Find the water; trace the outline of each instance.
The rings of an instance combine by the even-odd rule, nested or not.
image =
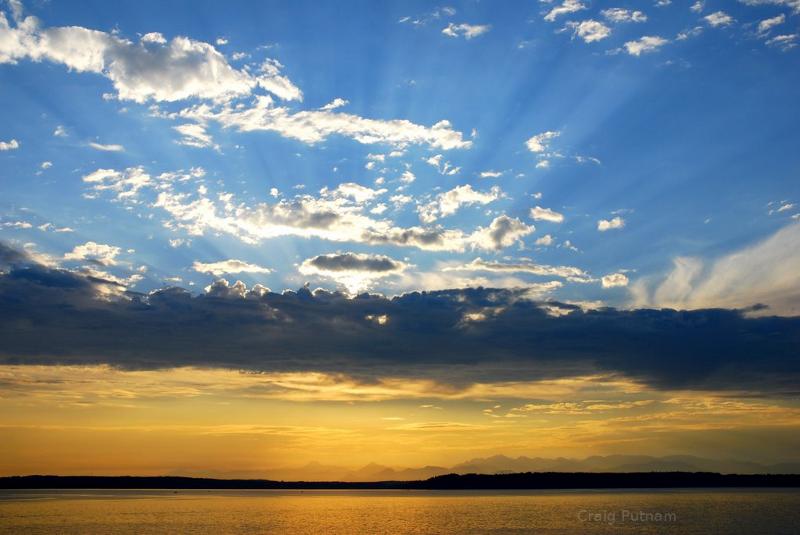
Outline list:
[[[711,533],[776,534],[800,533],[800,490],[735,490],[543,491],[484,492],[390,491],[174,491],[154,490],[0,491],[0,533],[119,534],[180,533],[377,534],[489,534],[646,533],[703,534]]]

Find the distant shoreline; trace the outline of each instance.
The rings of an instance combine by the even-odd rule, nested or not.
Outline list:
[[[371,490],[515,490],[665,488],[800,488],[800,474],[724,474],[704,472],[575,473],[554,472],[523,473],[490,475],[478,474],[451,474],[414,481],[346,482],[332,481],[279,481],[255,479],[222,479],[169,476],[62,476],[44,475],[10,476],[0,478],[0,489],[132,489],[259,490]]]

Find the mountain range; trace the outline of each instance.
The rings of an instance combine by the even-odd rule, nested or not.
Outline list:
[[[714,472],[724,474],[800,474],[800,462],[791,462],[776,464],[762,464],[754,462],[729,459],[717,460],[685,455],[658,457],[640,455],[624,455],[592,456],[584,459],[525,457],[512,458],[502,454],[489,457],[472,459],[449,467],[439,466],[427,466],[411,468],[397,468],[371,463],[357,469],[322,464],[315,462],[299,467],[268,470],[261,477],[272,480],[285,481],[345,481],[349,482],[398,481],[422,480],[445,474],[499,474],[529,472],[696,472]]]

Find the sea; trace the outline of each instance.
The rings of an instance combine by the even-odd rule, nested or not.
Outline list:
[[[800,533],[800,489],[663,489],[637,490],[501,491],[436,491],[370,490],[366,491],[174,490],[0,490],[0,534],[101,534],[118,535],[161,533],[198,534],[614,534],[736,534],[775,535]]]

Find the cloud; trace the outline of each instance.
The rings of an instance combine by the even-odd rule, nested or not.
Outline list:
[[[187,366],[221,368],[267,373],[315,372],[335,374],[367,383],[385,377],[435,380],[438,384],[467,385],[476,383],[529,381],[603,374],[645,383],[654,388],[745,391],[769,394],[796,390],[800,369],[796,342],[800,332],[800,318],[749,317],[741,310],[618,310],[607,308],[589,310],[555,301],[532,301],[524,288],[503,290],[482,288],[410,293],[391,298],[365,294],[352,299],[342,294],[304,289],[278,294],[257,286],[249,290],[244,284],[215,283],[198,296],[176,287],[145,294],[127,291],[105,296],[100,289],[115,283],[37,264],[25,254],[2,246],[0,285],[0,364],[108,365],[121,369],[163,369]],[[481,314],[481,321],[463,321]],[[388,317],[382,325],[373,318]]]
[[[259,273],[263,274],[272,273],[271,269],[236,259],[228,259],[220,261],[208,263],[204,263],[197,261],[192,264],[192,269],[197,272],[211,274],[215,276],[221,276],[226,274],[241,273]]]
[[[502,176],[503,172],[501,171],[488,170],[486,171],[481,172],[479,176],[482,178],[497,178],[501,176]]]
[[[784,52],[789,50],[797,46],[799,34],[795,33],[796,34],[786,34],[778,35],[766,41],[766,45],[773,46],[780,48]]]
[[[198,148],[213,147],[218,148],[218,145],[215,144],[210,134],[208,134],[204,125],[197,123],[188,123],[186,124],[178,125],[173,127],[182,137],[178,142],[179,144]]]
[[[45,161],[40,164],[40,169],[45,170],[51,168],[53,165],[53,163],[49,161]]]
[[[439,194],[429,203],[418,206],[418,211],[421,221],[425,223],[431,223],[442,217],[445,217],[456,213],[462,206],[479,205],[486,205],[502,197],[502,192],[498,186],[494,186],[488,192],[483,192],[473,189],[471,185],[465,184],[454,188],[445,192]]]
[[[606,275],[601,278],[601,283],[603,288],[623,287],[629,285],[629,279],[625,274],[621,273],[615,273]]]
[[[545,21],[554,22],[559,16],[575,12],[586,9],[586,5],[577,0],[566,0],[561,4],[552,8],[544,17]]]
[[[800,223],[792,223],[769,237],[748,247],[735,251],[709,262],[702,259],[681,257],[674,259],[672,271],[661,281],[639,280],[634,291],[634,302],[641,305],[651,305],[679,308],[732,307],[743,308],[761,304],[770,307],[753,312],[775,314],[800,315]]]
[[[625,225],[625,220],[621,217],[617,216],[609,220],[599,220],[597,223],[597,231],[603,232],[614,229],[622,229]]]
[[[658,36],[644,36],[639,39],[634,41],[629,41],[624,44],[625,49],[629,55],[638,56],[644,53],[654,52],[669,42],[668,40]]]
[[[463,37],[468,40],[486,33],[491,29],[491,25],[472,25],[464,23],[458,24],[450,23],[441,32],[449,37]]]
[[[690,11],[697,13],[701,13],[705,6],[705,2],[702,0],[698,0],[691,6],[690,7]]]
[[[611,30],[608,26],[598,21],[592,19],[579,22],[567,22],[566,27],[573,29],[573,36],[577,36],[584,40],[584,42],[589,43],[602,40],[610,36]]]
[[[768,33],[772,28],[785,22],[785,16],[782,12],[780,15],[760,21],[757,28],[759,34],[764,35]]]
[[[528,139],[526,143],[527,148],[532,152],[537,153],[541,153],[546,151],[551,141],[560,136],[560,131],[547,131],[536,135],[535,135]]]
[[[337,109],[345,106],[349,104],[348,100],[337,97],[329,103],[321,107],[320,110],[329,111]]]
[[[146,173],[143,167],[132,167],[123,171],[119,171],[111,169],[99,169],[82,177],[82,181],[90,185],[96,192],[110,191],[114,192],[118,200],[123,200],[135,197],[142,188],[152,185],[152,180],[150,175]]]
[[[332,279],[343,285],[351,292],[357,292],[369,288],[372,282],[379,279],[400,274],[408,268],[407,264],[383,255],[363,254],[347,252],[340,253],[320,255],[307,259],[300,265],[299,272],[305,275],[316,275]]]
[[[713,27],[726,26],[730,25],[735,21],[732,17],[726,13],[722,11],[718,11],[708,15],[704,17],[707,23]]]
[[[794,13],[800,13],[800,0],[739,0],[740,2],[750,6],[765,5],[769,5],[784,6],[788,7],[792,9]]]
[[[101,151],[110,152],[121,152],[125,150],[123,146],[118,144],[102,144],[94,142],[89,142],[89,146],[94,149]]]
[[[557,223],[561,223],[565,220],[563,214],[553,211],[552,209],[536,206],[530,210],[530,217],[536,221],[547,221]]]
[[[3,228],[26,229],[30,229],[34,226],[32,224],[26,221],[11,221],[2,223]]]
[[[484,260],[479,257],[469,263],[461,265],[444,267],[442,271],[482,271],[502,273],[525,273],[538,276],[557,277],[564,278],[572,282],[578,282],[582,283],[589,282],[593,280],[585,271],[579,268],[570,266],[553,266],[538,264],[531,262],[524,262],[508,263],[488,261]]]
[[[647,17],[643,12],[636,10],[630,10],[619,8],[609,8],[601,11],[601,14],[608,20],[615,23],[628,23],[630,22],[637,23],[647,22]]]
[[[549,246],[553,244],[554,243],[554,239],[551,235],[547,234],[535,240],[535,244],[541,246]]]
[[[410,144],[424,144],[438,149],[468,148],[472,145],[444,119],[428,128],[402,119],[386,120],[372,119],[334,111],[347,101],[337,99],[321,109],[292,112],[288,108],[275,105],[271,95],[286,101],[302,101],[302,91],[282,73],[284,66],[275,59],[267,59],[257,68],[236,69],[210,44],[179,37],[168,40],[161,34],[153,32],[143,35],[137,43],[112,34],[80,27],[41,28],[36,17],[28,17],[14,26],[0,13],[0,63],[15,63],[23,59],[61,63],[76,72],[92,72],[104,75],[114,84],[119,100],[170,102],[200,99],[205,102],[169,114],[155,107],[152,114],[161,117],[195,122],[197,126],[179,125],[175,128],[183,135],[181,143],[192,146],[212,146],[205,127],[209,121],[216,121],[226,128],[235,128],[241,132],[268,130],[310,144],[321,142],[332,134],[343,135],[365,144],[385,143],[400,149]],[[258,88],[269,94],[258,93]]]
[[[435,9],[430,12],[418,17],[405,16],[399,19],[398,23],[405,24],[410,24],[417,27],[423,26],[431,22],[442,18],[454,16],[457,12],[455,8],[447,6],[443,6]]]
[[[116,258],[122,250],[118,247],[89,241],[84,244],[76,246],[69,252],[64,255],[64,260],[71,261],[89,261],[104,266],[112,266],[116,265]]]
[[[12,139],[6,142],[0,140],[0,151],[6,151],[15,150],[19,148],[20,144],[16,139]]]
[[[531,225],[527,225],[518,219],[504,215],[496,217],[487,228],[479,229],[473,233],[469,240],[474,247],[487,250],[500,250],[510,246],[518,242],[521,238],[534,232],[535,227]]]
[[[202,124],[212,121],[219,123],[224,128],[235,128],[238,132],[274,131],[285,137],[309,144],[320,143],[332,135],[348,137],[362,144],[385,144],[398,148],[404,148],[409,145],[423,145],[444,150],[470,148],[473,142],[464,139],[462,133],[455,131],[447,120],[442,120],[429,127],[416,124],[403,119],[383,120],[365,118],[357,115],[329,110],[311,110],[292,112],[287,107],[276,106],[270,97],[257,97],[252,105],[242,107],[226,105],[213,106],[206,104],[200,104],[183,110],[171,118],[186,119]]]
[[[65,128],[61,125],[58,125],[55,129],[53,133],[53,136],[58,137],[67,137],[68,135]]]
[[[280,73],[281,64],[273,60],[267,60],[257,72],[233,68],[213,45],[179,36],[169,40],[157,32],[145,33],[137,43],[117,35],[76,26],[43,28],[34,16],[19,20],[13,28],[3,14],[0,20],[0,63],[15,63],[23,59],[59,63],[76,72],[90,72],[102,75],[111,80],[119,99],[142,103],[149,100],[172,102],[193,98],[223,100],[250,95],[258,86],[285,100],[302,100],[302,92]]]
[[[452,176],[460,172],[461,168],[451,165],[450,162],[443,162],[443,155],[438,154],[425,159],[426,163],[434,167],[443,175]]]
[[[189,192],[177,190],[178,185],[204,175],[202,167],[150,176],[141,166],[123,170],[99,169],[82,178],[98,195],[111,192],[115,200],[166,212],[169,217],[165,222],[167,229],[184,231],[193,236],[200,236],[207,232],[227,234],[249,244],[282,236],[314,237],[332,241],[392,245],[436,251],[463,251],[469,249],[497,250],[512,245],[533,231],[533,227],[503,215],[495,218],[488,227],[479,227],[471,233],[460,230],[437,227],[398,227],[391,220],[374,218],[367,203],[387,191],[373,189],[353,183],[343,183],[333,189],[323,188],[317,197],[305,194],[270,202],[251,204],[236,202],[232,193],[222,192],[212,196],[204,186]],[[447,213],[456,205],[499,197],[499,189],[492,189],[489,193],[477,192],[472,197],[467,190],[457,191],[454,198],[447,196],[435,207]],[[410,196],[396,195],[388,199],[397,206],[413,200]]]

